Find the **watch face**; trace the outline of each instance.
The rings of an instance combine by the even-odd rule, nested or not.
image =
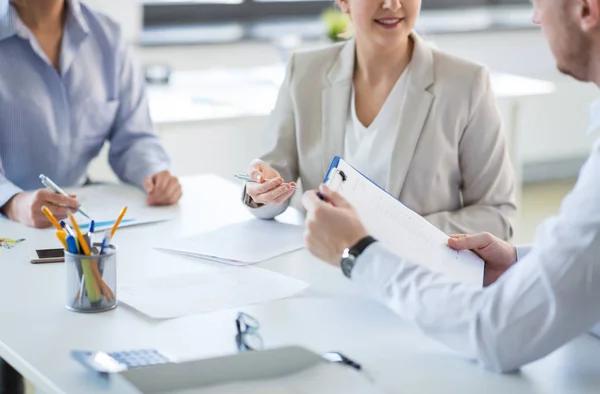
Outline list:
[[[350,278],[351,272],[354,266],[355,261],[355,257],[351,255],[345,253],[347,257],[343,257],[341,263],[341,267],[343,272],[346,277]]]

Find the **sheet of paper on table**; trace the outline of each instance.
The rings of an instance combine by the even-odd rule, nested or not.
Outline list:
[[[142,190],[128,185],[116,184],[103,184],[69,189],[68,193],[75,194],[86,211],[95,222],[95,231],[112,228],[123,207],[128,206],[127,212],[119,227],[126,227],[169,220],[177,217],[179,210],[179,206],[161,207],[151,207],[146,204],[146,195]],[[76,218],[83,230],[87,230],[90,221],[78,212]]]
[[[303,227],[279,222],[275,220],[264,220],[253,219],[230,225],[205,233],[169,242],[169,244],[159,245],[157,249],[215,261],[232,265],[245,265],[258,263],[304,247],[303,232]]]
[[[134,283],[122,285],[118,289],[119,300],[123,302],[152,318],[159,319],[175,318],[193,314],[206,313],[225,309],[272,301],[289,297],[301,292],[308,287],[308,283],[261,268],[248,266],[244,267],[227,266],[210,262],[199,262],[195,271],[147,279]]]

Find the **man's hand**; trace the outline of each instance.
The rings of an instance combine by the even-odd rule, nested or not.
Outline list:
[[[143,185],[146,192],[148,194],[147,199],[147,204],[151,206],[166,206],[176,204],[182,196],[182,188],[177,178],[172,175],[169,171],[165,170],[156,174],[148,176],[144,178]]]
[[[40,189],[33,192],[24,192],[16,195],[2,208],[7,217],[12,220],[19,222],[31,227],[40,228],[46,228],[52,225],[41,210],[44,205],[48,207],[58,221],[66,218],[68,210],[74,211],[78,209],[80,205],[74,196],[66,197],[47,189]]]
[[[353,207],[341,196],[322,184],[319,190],[324,200],[319,199],[317,191],[306,192],[303,197],[303,204],[307,211],[305,236],[305,240],[308,250],[317,257],[335,266],[339,266],[342,253],[345,249],[353,246],[364,237],[369,235]]]
[[[481,257],[485,261],[484,282],[484,287],[493,283],[511,266],[515,263],[517,259],[516,248],[508,243],[488,233],[483,233],[471,236],[463,235],[452,235],[448,241],[448,245],[455,250],[471,250]]]

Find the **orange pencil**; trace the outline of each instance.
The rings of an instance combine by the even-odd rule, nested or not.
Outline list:
[[[60,224],[51,212],[46,206],[42,206],[41,210],[58,231],[62,231],[62,228]]]
[[[110,238],[111,240],[117,230],[122,220],[126,213],[128,208],[126,207],[124,207],[121,212],[118,218],[112,228],[110,234]]]
[[[78,224],[70,211],[69,210],[68,215],[71,221],[73,228],[75,231],[78,241],[79,239],[80,246],[83,251],[84,255],[90,255],[91,253],[89,246],[82,233]]]
[[[93,261],[83,260],[82,263],[82,267],[86,281],[89,299],[93,302],[101,300],[101,291],[100,284],[96,280],[94,273],[93,267],[97,267]],[[81,248],[84,254],[88,256],[91,254],[89,247],[82,233],[78,224],[70,211],[69,210],[68,214],[76,234]]]

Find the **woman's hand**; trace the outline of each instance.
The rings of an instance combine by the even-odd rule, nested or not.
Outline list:
[[[255,183],[247,183],[246,188],[246,192],[256,204],[276,204],[284,202],[294,194],[296,185],[294,182],[285,184],[279,173],[267,164],[260,160],[256,160],[252,162],[248,171],[249,176],[257,182]]]

